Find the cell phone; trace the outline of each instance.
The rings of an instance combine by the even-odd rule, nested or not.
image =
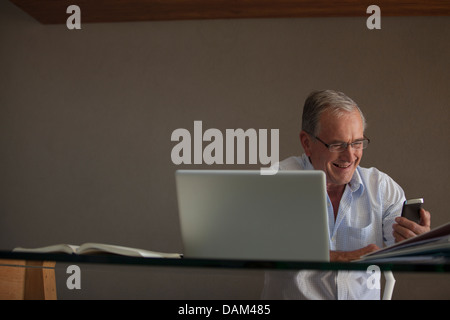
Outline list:
[[[419,224],[420,220],[420,209],[421,209],[424,202],[423,198],[416,198],[418,199],[414,199],[406,200],[403,205],[401,216],[406,218],[418,224]]]

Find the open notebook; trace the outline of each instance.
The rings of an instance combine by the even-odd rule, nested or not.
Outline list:
[[[135,257],[156,258],[179,258],[182,256],[177,253],[165,253],[140,249],[101,243],[86,243],[81,245],[59,244],[36,248],[24,248],[18,247],[12,250],[13,252],[36,253],[56,253],[79,254],[81,255],[86,254],[112,254]]]

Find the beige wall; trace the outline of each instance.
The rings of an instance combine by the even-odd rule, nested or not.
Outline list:
[[[174,169],[194,167],[172,165],[170,154],[174,143],[170,141],[171,132],[178,128],[193,129],[193,120],[202,120],[205,128],[280,128],[280,158],[302,153],[297,137],[303,101],[310,90],[328,88],[344,91],[358,102],[370,123],[366,134],[373,140],[363,159],[362,166],[376,166],[401,184],[409,198],[423,197],[433,216],[432,225],[436,226],[449,221],[448,204],[449,181],[450,17],[382,17],[382,30],[367,30],[365,18],[275,19],[155,22],[104,24],[82,24],[81,31],[70,31],[63,25],[42,26],[9,2],[0,3],[0,200],[0,249],[6,250],[18,246],[32,247],[56,243],[106,242],[165,251],[182,251],[174,185]],[[59,298],[258,298],[263,272],[196,269],[158,268],[86,266],[83,276],[83,289],[77,292],[66,290],[64,280],[58,284]],[[398,273],[394,298],[450,298],[449,275]],[[60,278],[65,279],[65,268],[60,266]]]

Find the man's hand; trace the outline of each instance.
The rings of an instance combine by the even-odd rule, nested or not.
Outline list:
[[[431,221],[431,217],[430,213],[422,208],[420,211],[420,220],[419,224],[416,223],[406,218],[402,217],[398,217],[394,220],[398,223],[393,224],[393,235],[396,242],[398,242],[418,235],[426,232],[430,231]]]
[[[361,256],[377,250],[380,249],[377,245],[373,244],[372,244],[360,249],[352,251],[330,251],[330,262],[349,262],[353,260],[359,259]]]

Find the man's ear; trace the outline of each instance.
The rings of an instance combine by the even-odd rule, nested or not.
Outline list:
[[[306,155],[309,157],[311,156],[311,143],[312,143],[310,135],[303,130],[302,130],[299,135],[300,141],[304,150]]]

